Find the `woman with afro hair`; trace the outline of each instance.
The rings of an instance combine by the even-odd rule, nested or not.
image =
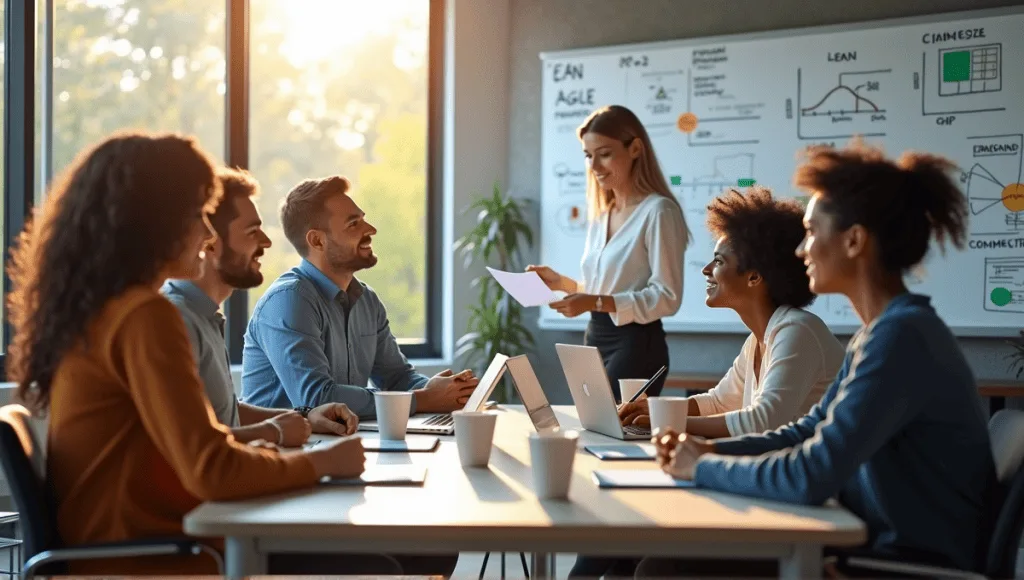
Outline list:
[[[706,225],[716,241],[712,258],[702,271],[707,280],[705,304],[713,308],[732,308],[751,332],[729,370],[711,391],[690,397],[686,432],[710,438],[727,437],[772,430],[804,415],[821,397],[843,364],[844,348],[819,317],[803,309],[814,300],[803,261],[794,254],[803,237],[803,207],[794,200],[775,198],[768,189],[757,185],[742,193],[733,189],[715,199],[708,207]],[[646,399],[622,406],[620,414],[623,424],[650,425]]]

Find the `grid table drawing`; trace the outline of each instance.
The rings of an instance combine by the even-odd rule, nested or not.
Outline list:
[[[943,49],[939,51],[939,96],[950,96],[999,91],[1001,87],[1001,44],[996,44],[978,46]]]

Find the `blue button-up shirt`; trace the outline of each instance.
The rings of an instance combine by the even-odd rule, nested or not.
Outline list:
[[[342,402],[362,418],[375,418],[374,389],[406,391],[424,387],[428,378],[415,370],[402,353],[390,329],[385,307],[372,289],[354,278],[345,292],[311,263],[303,259],[300,265],[288,271],[272,284],[257,304],[246,331],[243,358],[243,400],[249,404],[274,408],[318,405],[330,402]]]

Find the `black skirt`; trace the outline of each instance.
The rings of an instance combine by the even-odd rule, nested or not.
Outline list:
[[[647,379],[654,375],[662,365],[669,366],[669,355],[666,337],[661,320],[646,324],[633,323],[617,327],[607,313],[592,312],[590,321],[587,327],[584,339],[586,345],[596,347],[601,354],[616,400],[620,401],[619,379]],[[662,392],[667,372],[645,392],[649,396],[657,396]]]

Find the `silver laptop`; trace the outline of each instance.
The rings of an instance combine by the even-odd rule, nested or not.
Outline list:
[[[649,428],[621,425],[612,389],[599,352],[595,347],[561,344],[556,344],[556,350],[582,425],[585,429],[622,440],[639,440],[650,439],[651,433]]]
[[[535,428],[539,432],[556,431],[560,426],[556,417],[547,399],[532,367],[526,355],[520,355],[515,357],[508,358],[505,362],[505,366],[508,370],[512,378],[520,398]]]
[[[483,411],[486,402],[503,375],[508,357],[499,353],[493,359],[462,410]],[[417,413],[410,417],[407,427],[407,432],[414,434],[450,435],[454,432],[454,420],[450,413]],[[378,431],[377,420],[368,420],[359,422],[358,431]]]

